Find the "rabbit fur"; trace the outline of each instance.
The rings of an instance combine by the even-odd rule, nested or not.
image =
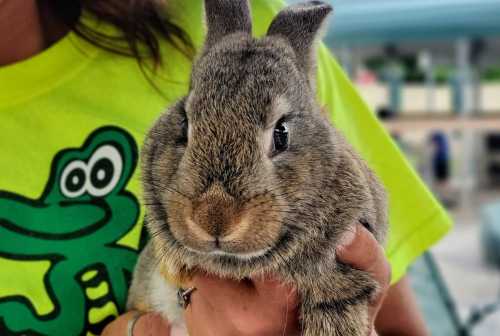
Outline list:
[[[315,51],[319,32],[332,9],[328,4],[316,1],[286,7],[273,20],[266,36],[256,40],[251,34],[252,25],[248,2],[244,0],[205,0],[207,31],[206,42],[193,66],[189,92],[157,120],[146,138],[142,152],[142,176],[146,209],[146,223],[151,239],[139,258],[129,295],[128,308],[159,312],[178,328],[185,328],[181,309],[176,302],[176,292],[196,271],[236,280],[269,275],[296,286],[300,299],[300,319],[303,336],[343,335],[364,336],[368,333],[368,303],[377,290],[377,283],[366,273],[336,261],[335,250],[341,236],[361,222],[369,228],[380,243],[384,242],[387,224],[385,192],[376,177],[360,157],[322,114],[316,100],[315,84],[316,78]],[[286,149],[278,152],[273,149],[277,124],[286,125],[288,141]]]

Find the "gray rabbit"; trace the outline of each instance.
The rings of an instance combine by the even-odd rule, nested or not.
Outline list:
[[[379,242],[383,242],[387,226],[385,194],[378,180],[359,156],[322,114],[315,98],[315,47],[319,31],[332,7],[318,1],[289,6],[281,11],[273,21],[265,37],[257,40],[251,36],[251,19],[247,0],[205,0],[205,7],[208,32],[204,47],[193,67],[189,93],[159,118],[147,136],[142,153],[142,173],[147,225],[152,238],[141,255],[135,271],[128,303],[130,309],[159,312],[177,327],[183,327],[182,309],[177,303],[176,292],[194,272],[204,272],[237,280],[269,274],[297,287],[300,299],[300,318],[303,336],[344,335],[366,336],[368,330],[367,304],[377,290],[377,284],[368,274],[336,261],[335,249],[343,233],[361,222],[371,230]]]

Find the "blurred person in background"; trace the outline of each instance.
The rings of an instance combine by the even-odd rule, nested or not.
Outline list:
[[[203,42],[202,1],[115,0],[81,1],[54,0],[0,0],[0,252],[0,334],[83,335],[102,335],[126,335],[130,320],[136,324],[132,335],[163,335],[169,332],[169,323],[151,314],[141,315],[124,312],[128,283],[143,239],[143,210],[140,204],[139,169],[137,165],[138,150],[150,125],[166,107],[187,92],[192,57]],[[363,102],[325,47],[318,48],[318,98],[330,113],[331,120],[357,149],[381,178],[390,196],[390,240],[384,252],[364,226],[358,226],[337,250],[340,261],[369,272],[379,281],[381,290],[370,311],[373,335],[423,335],[427,333],[405,273],[410,263],[449,230],[450,220],[411,169],[376,119]],[[197,289],[186,311],[186,318],[192,335],[275,335],[300,333],[294,290],[283,286],[273,279],[252,279],[254,286],[198,275],[192,280]],[[251,2],[256,36],[262,36],[284,2],[277,0],[255,0]]]
[[[445,133],[441,132],[434,132],[430,137],[430,142],[432,146],[431,162],[434,187],[437,194],[443,203],[451,207],[454,203],[453,201],[449,184],[450,174],[450,148],[448,139]]]

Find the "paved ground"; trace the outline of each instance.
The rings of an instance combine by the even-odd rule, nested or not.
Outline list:
[[[500,271],[489,267],[482,262],[479,235],[480,220],[478,212],[482,205],[495,199],[500,200],[500,191],[483,193],[475,197],[476,204],[472,204],[466,209],[458,209],[451,212],[455,220],[455,229],[435,247],[433,251],[453,297],[457,302],[459,311],[463,318],[468,317],[472,308],[484,305],[495,300],[500,291]],[[485,336],[500,335],[500,311],[489,317],[475,329],[474,335]]]

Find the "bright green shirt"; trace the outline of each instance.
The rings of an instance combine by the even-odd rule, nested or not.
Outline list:
[[[187,92],[191,64],[179,51],[164,42],[162,49],[166,63],[154,80],[161,91],[162,96],[152,87],[139,68],[135,60],[115,55],[89,45],[70,33],[52,47],[29,59],[0,69],[0,335],[28,333],[46,335],[97,335],[110,320],[123,310],[129,279],[136,259],[142,226],[143,211],[140,205],[139,170],[137,163],[138,150],[149,127],[166,107]],[[451,224],[449,218],[405,160],[388,135],[365,104],[325,47],[319,49],[318,92],[320,103],[328,107],[332,121],[358,150],[380,177],[388,191],[390,208],[390,237],[386,250],[393,269],[393,282],[399,279],[413,260],[448,231]],[[198,47],[202,44],[203,37],[201,1],[168,0],[170,17],[185,30]],[[281,1],[254,0],[252,6],[256,36],[264,34],[271,20],[282,5]]]

